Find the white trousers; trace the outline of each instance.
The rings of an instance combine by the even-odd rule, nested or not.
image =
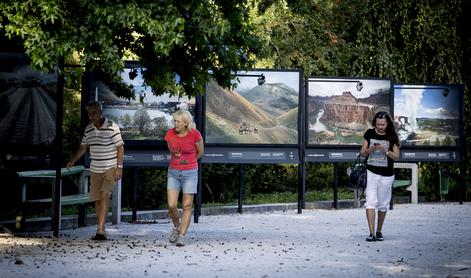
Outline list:
[[[368,170],[367,173],[367,186],[365,190],[366,199],[365,208],[368,209],[376,209],[383,212],[387,211],[389,208],[392,192],[392,185],[394,180],[394,176],[384,176],[373,173]]]

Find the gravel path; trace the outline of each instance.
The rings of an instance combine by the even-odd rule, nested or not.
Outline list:
[[[191,224],[186,247],[177,247],[168,243],[167,236],[171,226],[169,220],[159,220],[149,224],[124,224],[108,227],[109,241],[100,243],[89,240],[96,230],[95,226],[61,231],[61,238],[52,238],[50,232],[18,236],[0,235],[0,277],[224,277],[382,277],[471,277],[471,202],[460,205],[456,203],[438,203],[434,204],[398,204],[388,213],[383,230],[384,242],[366,242],[367,226],[364,209],[320,210],[303,210],[303,214],[297,214],[295,210],[262,213],[201,216],[197,224]]]

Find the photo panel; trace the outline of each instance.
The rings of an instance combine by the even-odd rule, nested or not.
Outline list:
[[[120,128],[123,139],[128,143],[140,145],[151,144],[164,144],[164,137],[167,131],[173,127],[172,114],[180,109],[186,109],[195,117],[195,108],[196,98],[170,96],[170,94],[164,94],[160,96],[155,96],[152,91],[152,88],[144,83],[143,72],[146,69],[132,63],[132,66],[127,65],[121,75],[124,83],[131,87],[134,94],[134,99],[128,99],[116,96],[103,82],[98,81],[91,84],[91,98],[100,101],[103,105],[103,114],[108,118],[116,122]]]
[[[54,72],[50,73],[33,70],[27,57],[21,53],[0,53],[0,143],[4,150],[11,152],[18,150],[25,150],[30,147],[41,146],[52,146],[56,136],[56,119],[57,103],[58,75]]]
[[[307,109],[306,112],[307,146],[350,146],[361,145],[364,133],[367,129],[372,128],[372,121],[375,114],[380,111],[385,111],[391,114],[391,80],[387,79],[340,78],[313,77],[308,79],[307,85],[306,104]]]
[[[414,146],[433,147],[460,147],[462,123],[461,119],[462,103],[462,86],[450,84],[440,85],[418,85],[394,84],[394,120],[402,147]]]
[[[214,80],[206,85],[204,121],[205,129],[205,144],[216,145],[297,145],[299,141],[299,117],[300,95],[302,88],[301,77],[301,71],[287,70],[255,70],[253,71],[238,71],[233,82],[237,86],[233,89],[222,88]]]

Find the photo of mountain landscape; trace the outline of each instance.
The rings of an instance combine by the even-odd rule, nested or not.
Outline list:
[[[394,86],[394,105],[395,109],[394,118],[396,126],[402,146],[460,146],[460,102],[462,93],[457,86],[445,85],[446,86],[430,85],[410,85],[398,84]]]
[[[298,144],[298,112],[301,76],[299,71],[271,71],[255,72],[251,71],[239,74],[235,81],[237,86],[234,90],[222,88],[214,81],[207,84],[205,95],[205,142],[216,144]],[[257,77],[263,75],[265,83],[260,84]]]
[[[361,145],[364,133],[367,129],[372,127],[371,122],[376,112],[381,111],[391,112],[391,81],[388,79],[351,79],[309,78],[308,83],[307,108],[307,145]]]

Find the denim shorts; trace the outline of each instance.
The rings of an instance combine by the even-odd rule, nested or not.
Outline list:
[[[169,168],[167,178],[167,190],[175,190],[179,192],[181,191],[184,193],[193,194],[197,194],[198,174],[198,169],[184,170],[177,170]]]

